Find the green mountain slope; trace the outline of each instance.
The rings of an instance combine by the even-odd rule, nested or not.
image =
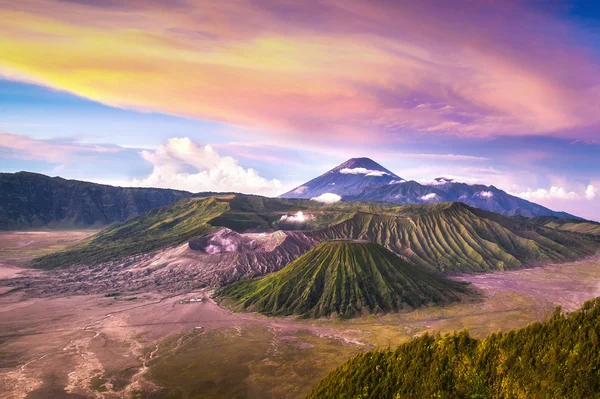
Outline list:
[[[229,210],[229,203],[215,198],[211,198],[185,199],[173,205],[152,211],[145,215],[131,220],[125,223],[108,228],[66,251],[48,255],[33,260],[33,266],[40,268],[50,268],[63,267],[78,264],[92,264],[109,261],[127,256],[145,253],[154,250],[183,243],[192,238],[205,235],[216,229],[207,222]]]
[[[457,203],[442,203],[427,205],[394,206],[389,204],[344,202],[328,205],[306,200],[269,198],[237,194],[227,194],[186,200],[155,210],[117,226],[111,227],[68,251],[39,259],[33,266],[49,268],[81,264],[92,264],[120,259],[128,256],[179,245],[193,238],[215,233],[218,228],[228,228],[238,233],[288,231],[306,252],[320,242],[336,240],[361,240],[377,243],[389,249],[415,265],[446,273],[511,269],[547,262],[562,262],[593,255],[600,247],[600,237],[559,230],[523,220],[510,218]],[[282,250],[260,254],[266,264],[282,264],[270,261],[269,256],[283,257]],[[284,218],[295,217],[301,210],[305,220],[301,223],[290,223]],[[201,205],[212,201],[219,207],[209,206],[206,211]],[[302,254],[293,253],[292,259]],[[165,226],[159,230],[153,226]]]
[[[17,173],[0,173],[0,230],[18,230],[43,227],[58,228],[84,228],[104,226],[116,222],[121,222],[149,211],[178,201],[184,198],[191,197],[191,193],[175,190],[148,188],[124,188],[47,176],[34,173],[21,172]]]
[[[573,219],[561,219],[553,217],[538,217],[531,220],[531,221],[549,228],[560,230],[600,236],[600,223]]]
[[[382,399],[409,398],[559,398],[573,399],[600,397],[600,298],[584,303],[580,310],[564,315],[558,309],[548,322],[536,323],[516,331],[493,334],[482,340],[471,339],[465,331],[453,335],[437,336],[424,335],[392,350],[377,350],[358,355],[324,378],[308,397],[309,399],[366,398]]]
[[[381,244],[418,265],[443,272],[466,272],[511,269],[522,267],[526,264],[546,262],[561,262],[594,254],[599,248],[598,240],[593,238],[547,228],[524,222],[516,222],[507,217],[473,208],[461,203],[441,203],[429,205],[412,205],[387,209],[378,214],[358,212],[351,218],[330,227],[305,233],[310,237],[322,241],[337,239],[367,240]]]
[[[320,244],[279,271],[263,278],[239,281],[218,291],[216,296],[224,302],[242,310],[256,311],[269,315],[297,315],[315,317],[335,315],[350,317],[363,313],[392,312],[433,304],[438,305],[460,300],[462,295],[469,291],[463,284],[445,279],[405,262],[395,254],[377,244],[371,243],[340,241],[334,241]]]

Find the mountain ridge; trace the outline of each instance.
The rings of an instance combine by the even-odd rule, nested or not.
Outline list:
[[[339,194],[342,200],[353,201],[377,201],[394,203],[399,205],[422,204],[441,202],[463,202],[472,206],[509,216],[521,215],[526,217],[547,216],[554,216],[560,218],[581,219],[576,216],[560,211],[555,211],[535,203],[512,195],[492,185],[488,186],[480,184],[469,184],[442,177],[436,178],[434,184],[423,184],[413,180],[405,180],[369,158],[352,158],[325,173],[290,191],[281,195],[280,198],[302,198],[307,199],[314,198],[326,193]],[[343,185],[338,185],[337,179],[346,180],[347,178],[341,176],[347,165],[355,165],[359,159],[366,165],[374,165],[382,171],[386,173],[385,178],[375,179],[366,173],[350,181],[345,181]]]
[[[302,198],[309,199],[327,193],[337,194],[343,196],[358,194],[363,189],[368,186],[389,184],[390,182],[403,180],[400,177],[369,158],[352,158],[333,168],[321,175],[290,191],[279,196],[281,198]]]
[[[43,228],[97,228],[144,214],[148,211],[167,205],[192,196],[192,193],[178,190],[151,188],[135,188],[119,187],[57,177],[50,177],[42,174],[29,172],[19,172],[15,173],[0,173],[0,230]]]

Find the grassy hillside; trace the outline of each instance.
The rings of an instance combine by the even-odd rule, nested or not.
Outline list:
[[[600,298],[584,303],[580,310],[566,315],[557,310],[550,320],[541,324],[536,323],[516,331],[493,334],[482,340],[471,339],[466,331],[445,336],[434,336],[426,335],[393,349],[373,351],[358,355],[330,374],[309,394],[308,399],[347,398],[482,398],[563,398],[572,399],[600,397]]]
[[[600,223],[573,219],[562,219],[551,217],[538,217],[531,220],[533,222],[544,226],[550,228],[558,230],[567,231],[600,236]]]
[[[418,266],[442,272],[478,272],[519,268],[531,263],[558,262],[576,259],[594,254],[600,247],[600,238],[551,228],[524,220],[510,218],[457,203],[398,206],[382,203],[341,202],[327,206],[310,200],[277,199],[237,194],[228,194],[193,198],[156,210],[117,226],[111,227],[68,251],[45,257],[34,262],[34,266],[47,268],[104,262],[184,243],[191,238],[207,234],[222,226],[238,232],[260,232],[278,230],[294,230],[296,238],[309,244],[307,250],[319,242],[338,240],[362,240],[378,243]],[[303,223],[289,223],[281,218],[285,215],[294,217],[301,210],[307,218]],[[264,256],[281,256],[279,251]]]
[[[33,260],[33,266],[40,268],[50,268],[63,267],[78,264],[93,264],[113,260],[126,256],[144,253],[160,248],[179,244],[185,242],[191,238],[204,235],[216,229],[207,223],[230,208],[228,202],[211,197],[202,199],[186,199],[171,206],[152,211],[147,214],[120,225],[114,226],[107,229],[66,251],[48,255]]]
[[[404,261],[395,254],[377,244],[341,241],[322,243],[277,272],[263,278],[239,281],[218,291],[216,296],[232,306],[242,310],[256,311],[269,315],[297,315],[311,317],[337,315],[349,317],[363,313],[394,312],[406,309],[411,309],[430,304],[438,305],[460,300],[462,295],[470,291],[464,284],[445,279],[423,270]]]
[[[117,222],[122,222],[151,210],[173,203],[192,196],[189,192],[165,189],[145,188],[124,188],[47,176],[34,173],[21,172],[17,173],[0,173],[0,230],[19,230],[37,228],[81,228],[102,226]]]
[[[497,214],[469,207],[460,203],[440,203],[429,205],[412,205],[387,209],[378,214],[362,212],[358,212],[350,219],[324,229],[309,232],[305,234],[320,241],[339,239],[367,240],[378,243],[403,256],[418,265],[443,272],[466,272],[522,268],[525,264],[545,262],[559,262],[574,259],[594,254],[600,246],[595,237],[558,231],[525,222],[518,222]]]

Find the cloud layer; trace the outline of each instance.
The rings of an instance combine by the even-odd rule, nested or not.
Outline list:
[[[489,136],[496,135],[549,134],[583,140],[592,140],[600,121],[596,105],[600,100],[600,67],[587,44],[587,33],[550,14],[526,6],[524,2],[485,2],[466,0],[458,5],[445,2],[381,2],[325,0],[321,2],[294,2],[238,0],[229,3],[194,0],[164,3],[156,0],[96,2],[44,0],[25,0],[4,3],[0,12],[1,74],[12,79],[33,82],[70,92],[114,106],[157,111],[260,128],[272,141],[301,140],[307,136],[322,142],[382,143],[392,137],[408,134]]]
[[[144,150],[140,153],[144,160],[153,165],[153,170],[148,176],[133,180],[133,186],[147,186],[179,189],[194,192],[210,191],[250,193],[275,196],[281,189],[281,184],[277,179],[269,180],[262,177],[253,168],[246,169],[239,165],[237,160],[228,156],[222,156],[210,145],[201,146],[187,138],[170,138],[167,144],[161,146],[155,151]]]
[[[548,200],[552,199],[567,200],[579,200],[584,199],[593,200],[598,192],[600,190],[592,185],[588,185],[583,193],[579,193],[574,191],[569,191],[562,187],[553,186],[548,189],[539,188],[537,189],[531,189],[520,193],[516,193],[515,195],[532,201],[539,200]]]
[[[364,168],[344,168],[340,170],[341,175],[342,174],[355,174],[353,175],[363,174],[366,176],[376,177],[380,177],[388,174],[387,172],[378,170],[372,170]]]

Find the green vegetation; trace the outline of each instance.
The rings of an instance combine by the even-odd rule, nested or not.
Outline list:
[[[330,374],[309,394],[308,398],[426,398],[596,398],[600,397],[600,298],[586,302],[577,312],[562,314],[559,307],[550,319],[543,323],[537,322],[519,330],[493,334],[482,340],[472,339],[466,331],[443,336],[424,335],[394,349],[372,351],[358,355]]]
[[[575,232],[585,234],[600,236],[600,223],[585,220],[571,219],[561,219],[554,217],[546,216],[548,217],[539,217],[531,219],[532,222],[539,224],[552,229]]]
[[[91,379],[90,384],[90,389],[100,392],[108,392],[107,383],[110,383],[111,391],[116,392],[121,391],[130,384],[133,376],[139,371],[139,367],[133,366],[124,369],[106,372],[100,376],[96,376]]]
[[[69,266],[76,264],[92,264],[109,261],[127,256],[146,253],[158,249],[183,243],[193,237],[201,236],[213,231],[214,227],[207,223],[230,208],[227,202],[212,197],[205,199],[185,199],[173,205],[155,210],[123,224],[108,228],[66,251],[48,255],[33,260],[33,266],[46,269]]]
[[[359,239],[378,243],[407,258],[414,264],[443,272],[479,272],[520,268],[527,264],[543,262],[561,262],[595,254],[599,247],[598,239],[593,236],[586,236],[547,228],[525,221],[516,221],[500,215],[470,207],[461,203],[439,203],[430,205],[413,205],[383,209],[377,213],[358,212],[351,218],[341,223],[319,230],[305,233],[310,237],[319,241],[339,239]]]
[[[121,295],[119,292],[111,292],[113,293],[108,293],[103,296],[107,297],[115,297],[115,298]]]
[[[405,262],[396,255],[378,244],[359,242],[335,241],[322,243],[277,272],[263,278],[239,281],[220,290],[216,294],[224,303],[241,310],[256,311],[269,315],[299,315],[307,317],[318,317],[334,315],[345,317],[351,317],[365,313],[395,312],[431,304],[439,305],[460,300],[462,296],[470,291],[464,284],[448,280]]]
[[[108,390],[105,384],[109,381],[99,376],[98,376],[91,378],[90,385],[90,389],[91,389],[98,392],[107,392]]]
[[[107,228],[96,235],[65,251],[35,259],[33,267],[46,268],[64,267],[72,265],[101,263],[181,244],[192,238],[202,237],[213,232],[220,227],[227,227],[237,232],[283,230],[302,230],[296,237],[309,249],[314,243],[335,240],[363,240],[378,243],[421,267],[446,273],[461,272],[479,272],[520,268],[528,264],[546,262],[560,262],[577,259],[594,254],[600,246],[600,237],[549,228],[526,219],[515,219],[469,207],[460,203],[446,203],[400,206],[382,203],[341,202],[325,205],[310,200],[278,199],[238,194],[192,198],[158,209],[119,225]],[[294,215],[299,210],[309,216],[304,223],[287,223],[281,220],[282,215]]]

